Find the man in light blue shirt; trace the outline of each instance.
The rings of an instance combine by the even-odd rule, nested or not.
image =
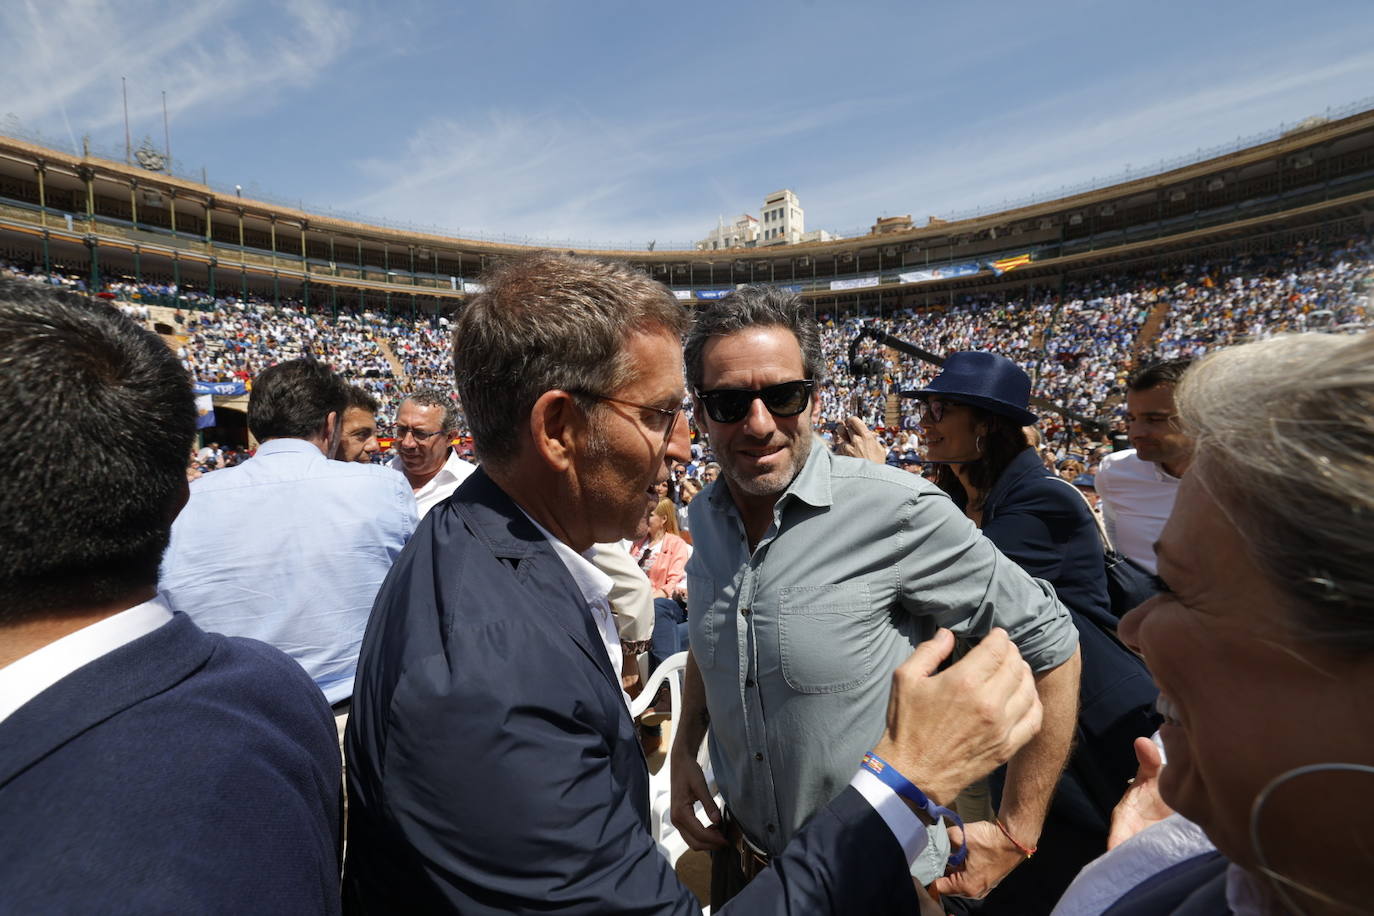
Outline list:
[[[163,561],[160,588],[174,609],[184,611],[207,631],[259,639],[283,650],[302,666],[336,708],[350,698],[361,640],[376,593],[417,522],[414,499],[403,477],[385,468],[326,460],[337,440],[348,397],[346,384],[326,366],[311,360],[296,360],[265,369],[253,383],[247,425],[261,443],[254,457],[237,467],[213,472],[190,483],[190,500],[172,527],[171,542]]]

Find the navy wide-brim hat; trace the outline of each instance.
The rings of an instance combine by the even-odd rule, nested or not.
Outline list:
[[[979,351],[961,351],[950,354],[946,359],[941,372],[926,388],[900,391],[903,397],[924,398],[933,395],[947,397],[952,401],[974,405],[995,414],[1010,418],[1022,426],[1035,425],[1039,418],[1027,409],[1030,395],[1030,377],[1010,359],[996,354]]]

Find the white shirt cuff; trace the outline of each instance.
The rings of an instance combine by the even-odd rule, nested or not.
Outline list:
[[[906,858],[908,869],[913,865],[917,857],[924,849],[928,840],[926,827],[895,791],[868,770],[860,768],[850,783],[870,804],[886,824],[901,847]]]

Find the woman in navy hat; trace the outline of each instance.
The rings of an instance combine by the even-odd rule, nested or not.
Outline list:
[[[1019,866],[991,893],[979,911],[985,914],[1047,914],[1080,868],[1105,850],[1111,811],[1137,766],[1132,747],[1134,737],[1152,734],[1156,726],[1154,703],[1157,691],[1142,664],[1114,640],[1115,619],[1110,612],[1101,544],[1097,526],[1081,494],[1045,467],[1023,428],[1036,425],[1038,417],[1028,410],[1031,379],[1012,361],[994,353],[965,351],[949,354],[940,374],[925,388],[901,393],[917,399],[926,461],[939,465],[935,481],[1002,552],[1030,574],[1050,582],[1078,625],[1083,662],[1080,717],[1075,751],[1049,811],[1035,857]]]

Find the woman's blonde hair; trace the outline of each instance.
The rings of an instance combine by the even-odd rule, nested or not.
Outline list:
[[[661,518],[664,522],[666,532],[672,534],[680,536],[680,529],[678,525],[675,505],[671,500],[664,498],[659,501],[653,510],[655,515]]]
[[[1288,599],[1304,638],[1357,651],[1374,651],[1374,335],[1343,336],[1311,333],[1281,336],[1218,351],[1188,370],[1175,392],[1184,430],[1196,440],[1194,463],[1188,473],[1199,473],[1250,548],[1253,558]]]

